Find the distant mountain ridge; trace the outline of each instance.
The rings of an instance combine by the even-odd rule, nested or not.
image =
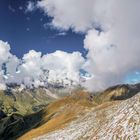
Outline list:
[[[64,85],[66,86],[59,84],[57,86],[55,82],[55,84],[51,84],[49,83],[47,87],[41,86],[37,87],[27,87],[19,85],[12,83],[10,83],[6,85],[6,89],[4,90],[0,90],[0,109],[8,115],[14,113],[18,113],[23,115],[28,114],[39,111],[49,104],[49,103],[58,99],[65,96],[70,95],[73,91],[82,88],[78,85],[72,85],[74,86]]]
[[[96,106],[91,107],[93,108],[88,108],[87,112],[83,115],[78,116],[75,120],[70,123],[69,123],[64,127],[50,133],[35,138],[34,140],[41,140],[45,139],[54,140],[57,138],[58,140],[62,139],[65,140],[69,139],[70,140],[89,140],[93,139],[94,140],[105,140],[109,139],[113,140],[118,139],[140,139],[140,130],[139,132],[140,124],[140,116],[139,118],[140,110],[140,84],[137,84],[133,85],[120,85],[109,88],[106,90],[100,93],[97,94],[99,95],[94,95],[93,100],[96,104]],[[31,133],[31,132],[24,136],[28,136],[34,133]],[[23,140],[25,139],[20,139]]]
[[[45,89],[40,88],[36,89],[25,89],[21,90],[17,88],[19,87],[13,88],[10,87],[3,91],[1,89],[0,94],[0,109],[6,113],[8,115],[15,113],[18,113],[23,115],[28,114],[39,111],[39,110],[48,105],[51,101],[55,100],[55,99],[51,94],[50,92],[45,90]]]

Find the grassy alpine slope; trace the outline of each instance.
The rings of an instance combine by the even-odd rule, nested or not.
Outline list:
[[[76,93],[55,102],[49,105],[44,111],[45,112],[41,122],[39,126],[29,131],[20,137],[19,140],[33,139],[34,138],[38,140],[43,139],[47,139],[51,140],[62,139],[66,140],[68,139],[73,140],[102,139],[106,138],[107,140],[110,136],[114,139],[119,137],[123,139],[132,135],[133,138],[137,138],[139,133],[137,129],[133,130],[133,126],[135,123],[135,128],[139,126],[139,118],[137,114],[140,113],[140,111],[138,108],[140,100],[139,95],[140,88],[139,84],[136,85],[122,85],[111,87],[104,91],[99,93],[96,95],[92,95],[86,92],[80,91]],[[131,134],[127,133],[128,128],[132,129],[130,133]],[[120,136],[120,131],[122,131],[126,134],[121,133],[122,135]],[[136,104],[136,108],[132,107]],[[122,127],[118,126],[122,125]]]
[[[61,139],[68,140],[66,139],[75,140],[79,140],[97,139],[101,140],[105,138],[108,139],[110,135],[113,139],[120,137],[120,131],[124,131],[124,135],[121,136],[122,139],[126,137],[130,137],[130,134],[136,138],[137,138],[139,133],[136,128],[139,126],[139,119],[138,115],[140,112],[139,107],[140,97],[139,99],[140,84],[135,85],[120,85],[109,88],[107,90],[93,94],[87,92],[83,90],[78,90],[67,96],[57,100],[48,104],[48,106],[38,112],[24,115],[20,115],[15,113],[4,118],[0,120],[0,139],[4,140],[13,139],[13,140],[17,139],[21,140],[42,139],[47,139],[52,140]],[[130,128],[132,132],[127,134],[127,131]],[[135,135],[132,135],[133,131]],[[132,126],[134,126],[134,131]],[[122,127],[120,128],[120,124]]]
[[[31,114],[31,113],[39,111],[42,108],[48,105],[48,103],[49,103],[55,99],[53,97],[49,97],[46,93],[46,91],[40,88],[41,89],[36,89],[32,90],[26,89],[22,91],[18,91],[18,90],[10,92],[8,91],[0,91],[0,109],[4,111],[7,115],[10,115],[14,113],[18,113],[22,115],[24,115]]]

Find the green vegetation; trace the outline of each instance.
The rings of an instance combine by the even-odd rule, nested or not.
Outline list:
[[[4,117],[0,121],[0,139],[3,140],[9,140],[7,139],[13,140],[17,139],[22,140],[31,139],[55,130],[63,128],[68,123],[74,120],[78,117],[85,114],[88,111],[93,108],[96,110],[104,109],[108,106],[112,105],[114,100],[125,100],[137,94],[140,90],[140,84],[136,85],[121,85],[112,87],[102,92],[96,93],[95,95],[87,92],[83,90],[78,90],[58,100],[54,101],[54,99],[50,97],[46,94],[46,91],[41,88],[36,89],[32,90],[27,89],[20,92],[16,89],[14,92],[10,92],[0,91],[0,109],[1,113]],[[99,113],[99,117],[103,117]]]
[[[39,110],[41,110],[45,107],[47,107],[50,102],[54,101],[54,99],[46,94],[46,92],[43,88],[33,89],[35,90],[27,89],[20,91],[15,88],[11,90],[1,91],[0,92],[0,139],[3,140],[9,140],[7,139],[13,140],[11,139],[15,140],[15,137],[22,134],[24,132],[29,129],[38,125],[39,120],[41,120],[42,116],[42,112]]]
[[[47,96],[45,91],[42,89],[38,89],[34,90],[24,90],[20,92],[18,90],[13,92],[4,91],[0,91],[0,109],[8,115],[10,115],[14,113],[18,113],[22,115],[25,115],[30,114],[34,112],[36,112],[40,110],[44,107],[48,105],[53,99]]]

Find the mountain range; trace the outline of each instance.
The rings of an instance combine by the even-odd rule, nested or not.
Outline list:
[[[139,117],[140,111],[139,107],[140,103],[140,84],[136,84],[134,85],[118,85],[99,92],[93,93],[89,92],[82,88],[77,88],[74,90],[69,91],[69,89],[55,88],[46,89],[41,87],[36,89],[27,89],[19,90],[19,87],[10,87],[5,91],[1,91],[0,96],[1,96],[0,123],[0,140],[32,140],[30,139],[38,140],[95,140],[124,139],[140,139],[140,119]]]

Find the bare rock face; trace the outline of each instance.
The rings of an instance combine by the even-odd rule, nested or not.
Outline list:
[[[52,132],[45,135],[40,136],[36,138],[33,139],[36,140],[86,140],[113,140],[120,139],[125,140],[129,139],[131,140],[136,139],[134,140],[140,139],[140,92],[137,92],[137,94],[134,92],[133,96],[129,98],[124,100],[120,100],[105,102],[93,108],[88,109],[87,113],[84,115],[79,116],[77,119],[68,124],[63,128]],[[132,88],[136,91],[138,91],[137,87],[128,87],[128,91],[126,95],[132,95],[130,92]]]
[[[117,109],[116,110],[111,112],[111,114],[109,113],[107,115],[106,123],[101,126],[101,129],[95,130],[93,130],[93,134],[90,137],[93,139],[100,139],[104,140],[109,139],[139,139],[140,137],[140,93],[137,93],[139,94],[125,101],[123,101],[119,103],[118,103],[113,107]],[[109,112],[108,110],[106,111]]]

